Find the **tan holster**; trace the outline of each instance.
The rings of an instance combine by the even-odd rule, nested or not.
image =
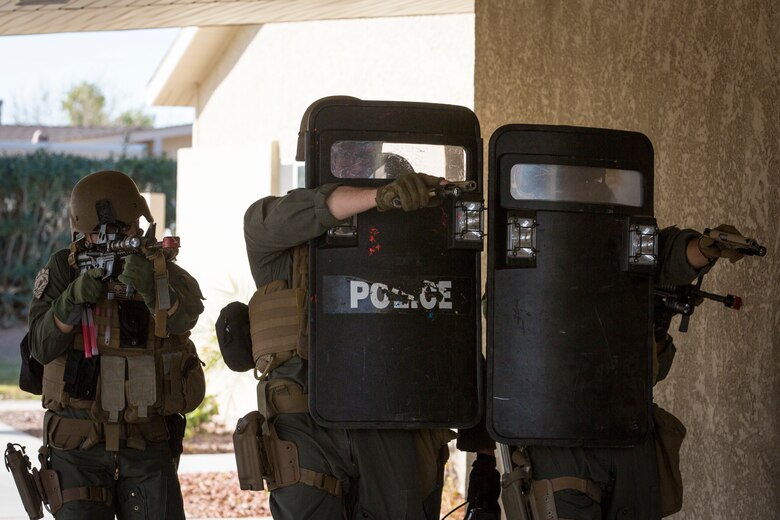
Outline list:
[[[343,495],[341,482],[335,477],[300,467],[297,447],[294,442],[286,441],[279,438],[271,419],[281,413],[308,413],[307,397],[300,385],[291,380],[279,378],[271,380],[261,381],[258,385],[258,411],[251,412],[239,420],[238,424],[233,436],[240,487],[247,490],[263,490],[263,479],[271,491],[296,484],[301,483],[315,487],[339,498]]]

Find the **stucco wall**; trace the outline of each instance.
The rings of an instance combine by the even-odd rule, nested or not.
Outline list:
[[[474,15],[352,20],[275,24],[238,28],[222,56],[199,85],[192,150],[187,152],[190,160],[179,165],[179,178],[183,186],[198,184],[206,191],[188,190],[198,197],[208,195],[222,223],[240,228],[247,204],[236,204],[231,197],[238,190],[242,199],[253,200],[271,194],[270,187],[280,183],[271,181],[272,156],[286,162],[293,161],[300,118],[307,106],[316,99],[327,95],[344,94],[369,99],[385,99],[442,102],[472,106],[473,97]],[[210,160],[197,160],[198,154],[213,155],[211,151],[228,149],[239,150],[241,155],[266,158],[238,167],[241,171],[231,173],[229,184]],[[205,241],[193,245],[192,253],[181,254],[193,262],[195,271],[209,271],[214,264],[213,254]],[[221,289],[206,281],[206,297]],[[248,265],[233,276],[240,280],[248,277]],[[188,204],[186,192],[179,193],[179,204]],[[235,253],[246,256],[241,242],[235,246]],[[207,313],[214,314],[214,305],[207,305]],[[182,219],[182,235],[189,224]]]
[[[177,196],[178,233],[182,236],[181,264],[197,277],[208,300],[197,330],[208,341],[220,308],[233,299],[248,301],[252,285],[243,239],[243,214],[252,201],[271,194],[282,183],[271,177],[279,160],[288,163],[294,159],[300,117],[311,102],[328,95],[350,95],[362,98],[438,102],[473,106],[474,15],[452,15],[380,19],[346,20],[277,24],[237,28],[225,51],[199,84],[192,148],[180,151],[178,170],[179,190]],[[232,411],[245,412],[254,400],[254,379],[227,374],[209,380],[210,392],[223,398],[231,392],[238,402],[241,393],[249,405],[229,404],[230,410],[222,410],[228,423],[235,418]]]
[[[224,53],[199,85],[193,136],[193,147],[179,165],[179,179],[183,188],[178,195],[179,205],[204,208],[201,200],[208,197],[209,218],[217,218],[222,226],[240,233],[243,214],[250,202],[271,193],[271,187],[280,183],[271,180],[274,160],[293,161],[300,118],[310,103],[322,96],[344,94],[369,99],[386,99],[442,102],[473,106],[474,15],[452,15],[382,19],[348,20],[277,24],[237,28]],[[196,274],[201,274],[207,301],[206,316],[214,320],[221,306],[216,303],[225,288],[210,274],[218,263],[212,244],[193,222],[180,217],[180,235],[190,237],[188,251],[182,250],[182,257]],[[232,254],[238,255],[242,263],[230,273],[241,286],[250,278],[242,239],[230,245]],[[212,159],[219,153],[228,154],[229,150],[253,160],[241,164],[228,158],[222,167]]]
[[[471,107],[473,103],[473,62],[474,58],[473,15],[451,15],[377,19],[344,20],[275,24],[241,29],[213,72],[201,85],[199,92],[197,147],[227,143],[256,145],[261,141],[279,140],[281,158],[293,158],[300,117],[311,102],[326,95],[350,95],[362,98],[454,103]]]
[[[780,247],[778,178],[780,166],[780,79],[780,10],[777,3],[745,0],[728,2],[692,1],[476,0],[475,106],[485,137],[502,124],[513,122],[585,125],[642,131],[653,141],[656,157],[656,215],[661,226],[672,224],[699,229],[733,222],[744,234],[759,239],[770,251],[765,259],[749,258],[734,265],[722,261],[704,281],[704,290],[735,293],[744,297],[744,310],[735,312],[707,302],[696,311],[688,334],[673,331],[679,351],[670,377],[656,388],[656,401],[682,419],[689,431],[681,453],[685,488],[684,510],[673,517],[680,519],[770,518],[780,510],[778,438],[778,371],[780,359],[777,336],[780,331],[778,257]]]

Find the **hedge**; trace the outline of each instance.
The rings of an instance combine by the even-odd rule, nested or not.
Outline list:
[[[91,172],[106,169],[123,171],[133,178],[142,190],[166,193],[166,226],[173,230],[175,219],[176,164],[172,159],[151,157],[142,159],[128,158],[97,160],[77,156],[49,153],[40,151],[30,155],[16,156],[0,156],[0,327],[6,327],[25,319],[35,275],[57,249],[67,246],[70,241],[68,202],[71,190],[77,181]]]

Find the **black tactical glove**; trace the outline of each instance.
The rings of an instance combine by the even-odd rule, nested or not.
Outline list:
[[[132,254],[125,257],[122,273],[118,277],[119,281],[135,289],[143,298],[146,305],[153,314],[155,311],[155,282],[152,262],[144,257],[139,255]]]
[[[742,259],[744,255],[740,253],[734,248],[713,239],[707,236],[701,235],[698,245],[701,252],[707,259],[712,260],[719,258],[728,258],[732,264]],[[737,229],[733,226],[725,224],[721,224],[713,230],[732,234],[741,235]]]
[[[378,211],[385,211],[398,208],[398,202],[394,202],[397,198],[400,203],[400,208],[407,212],[416,210],[425,207],[439,204],[441,200],[437,197],[432,197],[430,192],[441,183],[442,178],[420,173],[406,173],[389,183],[380,187],[377,191],[376,200]]]
[[[474,510],[482,513],[482,517],[489,517],[494,514],[496,519],[500,518],[501,511],[498,502],[501,490],[500,475],[496,468],[496,458],[490,455],[479,453],[474,462],[469,477],[469,483],[467,495],[468,507],[469,511]]]
[[[104,291],[104,282],[100,279],[104,274],[103,268],[94,268],[82,274],[69,284],[66,288],[52,303],[52,310],[55,317],[60,321],[69,325],[77,325],[81,320],[83,304],[93,304],[99,300]]]

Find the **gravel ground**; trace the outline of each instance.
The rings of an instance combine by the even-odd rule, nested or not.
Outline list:
[[[233,472],[226,473],[184,473],[179,476],[187,515],[195,518],[237,518],[270,516],[267,491],[242,491],[239,486],[237,474]]]

